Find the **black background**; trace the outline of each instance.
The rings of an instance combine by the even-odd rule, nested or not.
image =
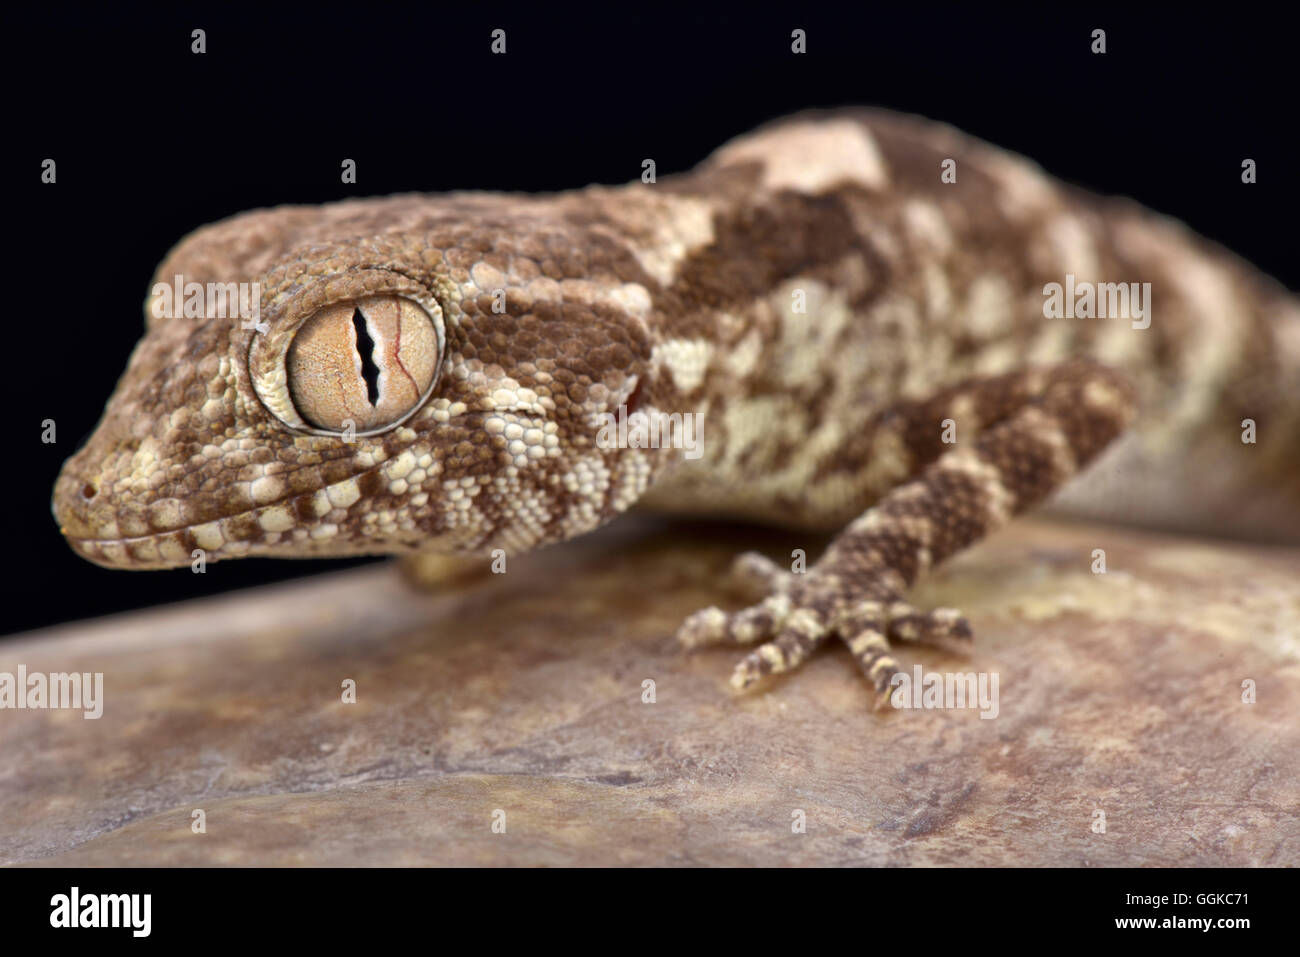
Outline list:
[[[819,10],[804,4],[727,13],[637,6],[621,11],[568,12],[547,3],[527,12],[428,5],[406,8],[358,4],[292,10],[266,6],[249,12],[125,11],[111,7],[6,9],[4,18],[7,347],[4,365],[3,548],[3,633],[311,573],[346,562],[233,561],[210,566],[207,573],[109,571],[80,560],[63,543],[48,509],[60,464],[92,430],[143,326],[142,304],[154,268],[175,241],[201,225],[248,208],[414,190],[552,190],[635,179],[648,156],[662,175],[689,168],[727,139],[775,116],[809,107],[869,104],[925,114],[1032,157],[1057,176],[1101,192],[1126,194],[1184,220],[1296,288],[1295,62],[1291,32],[1262,7],[1198,11],[1181,8],[1003,7],[993,11],[922,5]],[[1248,156],[1259,163],[1259,184],[1242,185],[1239,164]],[[339,183],[344,157],[358,161],[357,186]],[[190,30],[207,30],[207,54],[190,54]],[[507,30],[507,55],[490,54],[490,32]],[[807,30],[808,53],[792,55],[790,31]],[[1107,54],[1090,53],[1092,29],[1107,30]],[[40,163],[57,160],[57,185],[40,183]],[[41,421],[57,421],[58,444],[40,443]]]

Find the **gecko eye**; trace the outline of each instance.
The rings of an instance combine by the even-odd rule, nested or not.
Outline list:
[[[291,399],[302,419],[319,430],[344,431],[350,421],[357,432],[372,431],[396,423],[416,408],[432,385],[438,362],[438,338],[432,319],[420,305],[408,299],[392,296],[375,296],[325,307],[301,324],[288,350],[285,365]]]

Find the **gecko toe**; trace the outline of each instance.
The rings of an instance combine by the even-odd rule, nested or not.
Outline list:
[[[887,634],[891,640],[930,645],[946,651],[962,655],[970,655],[973,643],[973,631],[966,618],[956,609],[943,607],[923,612],[904,602],[895,602],[887,608]]]
[[[885,707],[889,700],[893,678],[898,672],[898,662],[891,656],[888,641],[880,631],[871,628],[856,632],[839,632],[841,638],[851,651],[861,670],[874,689],[874,707],[879,710]]]
[[[722,609],[712,606],[700,610],[689,616],[679,627],[676,634],[677,641],[687,648],[696,648],[725,641],[728,616]]]
[[[734,590],[755,600],[765,595],[784,593],[789,589],[791,574],[761,553],[754,551],[748,551],[737,556],[730,567],[727,577],[728,585]]]
[[[772,595],[755,605],[733,613],[727,613],[716,607],[706,608],[689,616],[676,633],[680,643],[691,649],[713,644],[752,644],[776,633],[789,613],[791,605],[788,596]]]
[[[797,608],[786,617],[779,632],[773,640],[765,643],[741,660],[733,672],[730,685],[736,690],[746,690],[765,677],[793,670],[803,663],[823,642],[829,635],[830,631],[823,616],[813,609]]]
[[[878,711],[888,703],[893,678],[898,672],[898,663],[892,656],[886,632],[891,610],[899,608],[902,602],[883,602],[873,598],[861,601],[848,607],[836,620],[834,629],[838,637],[847,645],[862,671],[874,689],[873,704]]]

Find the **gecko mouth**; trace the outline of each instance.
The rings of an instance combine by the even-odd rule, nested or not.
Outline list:
[[[365,542],[339,541],[338,526],[320,522],[315,529],[306,526],[294,500],[288,498],[249,508],[228,516],[201,523],[184,523],[178,508],[156,510],[151,514],[142,509],[115,509],[112,502],[100,501],[106,493],[93,481],[84,479],[66,466],[56,485],[50,508],[61,533],[75,553],[102,567],[125,569],[160,569],[186,566],[198,561],[257,554],[270,549],[289,537],[305,539],[295,542],[297,554],[350,553],[365,549]],[[153,527],[134,529],[147,521]]]
[[[399,530],[380,539],[369,533],[347,530],[348,508],[360,498],[368,472],[337,482],[308,495],[290,495],[203,522],[181,522],[179,512],[149,514],[152,528],[119,532],[119,523],[139,525],[147,520],[144,510],[135,509],[129,518],[109,503],[97,501],[105,492],[66,468],[57,483],[50,508],[62,534],[74,552],[95,564],[111,569],[150,570],[192,566],[197,562],[254,556],[308,558],[392,554],[414,550],[434,537],[454,533],[431,515],[422,517],[421,528],[411,528],[408,539]],[[179,520],[159,527],[158,518]]]
[[[404,549],[399,543],[345,542],[334,540],[326,542],[303,541],[291,556],[277,552],[273,543],[253,541],[231,542],[216,551],[201,550],[194,543],[193,533],[187,528],[143,536],[113,539],[77,538],[65,535],[69,545],[77,554],[99,566],[119,570],[159,570],[191,566],[200,561],[207,563],[229,558],[258,556],[300,558],[340,557],[390,554]]]
[[[335,533],[313,537],[309,529],[293,536],[294,550],[289,554],[278,548],[289,536],[278,537],[274,533],[246,539],[213,540],[213,535],[240,522],[245,522],[259,509],[230,519],[133,536],[106,537],[78,536],[62,525],[60,531],[71,548],[82,557],[104,568],[132,570],[155,570],[191,566],[198,562],[212,562],[228,558],[257,556],[302,558],[337,557],[387,554],[416,549],[414,542],[408,545],[400,541],[377,542],[370,539],[351,539]]]

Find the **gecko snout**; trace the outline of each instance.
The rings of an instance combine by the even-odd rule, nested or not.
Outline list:
[[[69,546],[80,556],[104,567],[119,568],[166,567],[180,563],[185,556],[179,538],[184,532],[159,533],[142,525],[147,512],[136,507],[124,506],[114,493],[112,484],[82,464],[83,455],[78,454],[66,462],[55,484],[51,502],[52,515]],[[164,539],[175,539],[174,546],[166,554],[162,549]]]
[[[94,454],[94,440],[65,461],[54,486],[51,502],[51,511],[61,533],[72,549],[84,557],[101,564],[107,564],[98,552],[97,544],[118,539],[127,534],[122,527],[121,502],[117,500],[110,477],[104,473],[101,459]]]
[[[100,486],[94,477],[83,475],[73,468],[74,459],[65,463],[55,484],[51,505],[51,512],[63,535],[69,539],[93,537],[91,510],[100,494]]]

